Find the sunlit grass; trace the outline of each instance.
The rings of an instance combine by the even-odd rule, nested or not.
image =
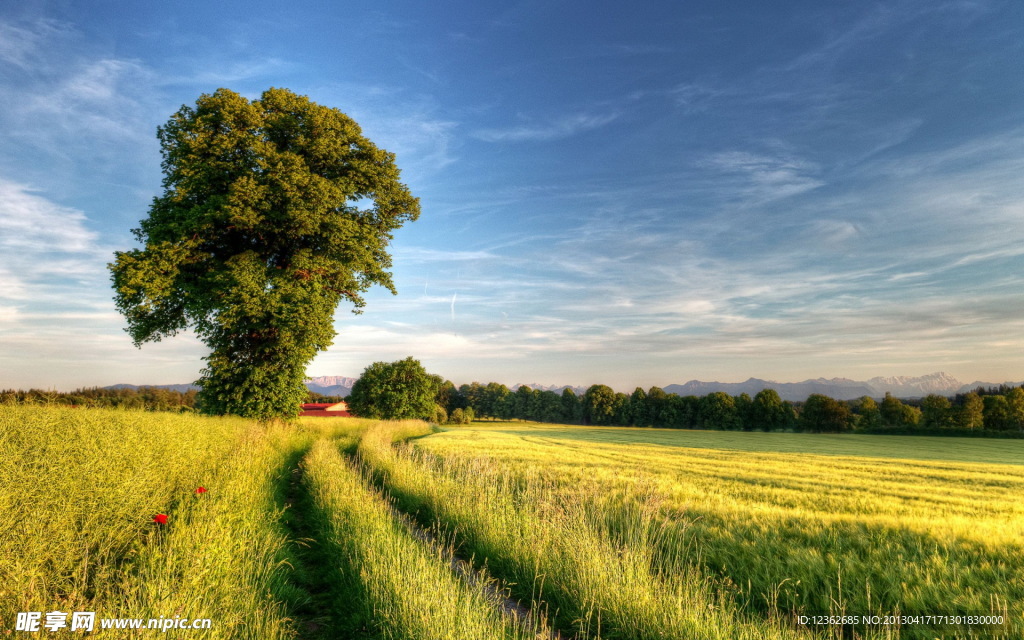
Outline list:
[[[563,627],[583,638],[621,638],[760,639],[800,637],[801,633],[769,619],[755,621],[739,613],[725,592],[714,592],[699,571],[691,571],[668,556],[656,554],[669,532],[661,528],[644,504],[624,517],[606,518],[603,511],[548,482],[493,471],[488,465],[473,461],[448,463],[399,450],[394,452],[388,445],[397,434],[388,434],[386,424],[369,432],[359,447],[359,454],[379,475],[402,508],[436,519],[455,533],[464,551],[485,562],[494,573],[517,584],[520,597],[539,600]]]
[[[495,640],[501,638],[533,638],[531,634],[500,613],[495,602],[480,586],[471,587],[457,578],[440,555],[415,538],[395,519],[384,500],[367,487],[358,472],[339,455],[337,445],[326,440],[319,440],[304,461],[304,477],[323,528],[321,543],[335,560],[343,583],[350,583],[349,593],[358,592],[373,626],[385,638],[416,640]]]
[[[212,629],[186,632],[207,638],[292,638],[296,631],[288,610],[307,596],[291,583],[291,548],[283,523],[283,489],[299,456],[315,439],[359,432],[369,424],[363,421],[326,421],[286,425],[260,425],[248,420],[138,411],[0,406],[0,611],[0,619],[9,630],[18,612],[93,611],[99,618],[209,618]],[[104,637],[137,637],[139,631],[105,630]],[[158,512],[167,516],[167,525],[157,525],[152,519]]]
[[[842,630],[794,627],[793,615],[803,613],[1010,614],[1004,637],[1024,637],[1024,467],[1015,456],[1021,441],[842,437],[537,426],[523,423],[453,429],[439,434],[424,423],[310,419],[270,426],[244,420],[132,411],[2,406],[0,412],[0,619],[9,627],[19,611],[96,611],[98,617],[151,618],[179,616],[214,620],[210,631],[189,631],[190,637],[274,639],[342,636],[440,639],[524,637],[486,593],[459,580],[431,545],[411,535],[338,449],[354,452],[374,471],[367,474],[426,525],[439,520],[464,553],[511,583],[517,596],[581,638],[759,639],[841,636]],[[952,638],[939,628],[858,629],[861,638]],[[322,601],[333,598],[341,617],[332,618]],[[105,637],[137,637],[137,632],[103,631]],[[311,538],[293,540],[298,521]],[[151,521],[157,512],[169,516],[163,527]]]
[[[305,595],[293,588],[289,580],[288,539],[281,522],[282,508],[275,499],[276,488],[287,479],[290,458],[310,446],[311,436],[286,427],[270,427],[248,433],[236,452],[203,477],[204,494],[192,494],[177,505],[167,526],[162,527],[158,538],[140,549],[129,574],[109,586],[103,598],[107,615],[153,618],[178,616],[211,619],[214,625],[202,635],[209,638],[292,638],[296,631],[288,614],[288,606]]]
[[[659,521],[674,534],[659,544],[659,551],[731,584],[739,599],[754,610],[817,613],[1010,613],[1016,634],[1024,629],[1024,499],[1024,466],[965,462],[957,457],[977,460],[988,446],[991,458],[1006,459],[1006,448],[1019,447],[1019,441],[974,441],[965,455],[959,439],[935,438],[914,449],[907,440],[878,437],[869,442],[790,434],[754,434],[545,427],[511,423],[502,427],[455,429],[417,442],[419,447],[450,459],[481,459],[515,477],[543,479],[579,501],[599,494],[624,507],[656,501]],[[935,637],[925,628],[904,628],[902,638]],[[891,443],[888,457],[867,456],[880,443]],[[936,442],[945,443],[946,459],[937,459]],[[844,443],[858,455],[842,455]],[[913,459],[893,456],[916,453]],[[819,453],[799,453],[804,447]]]
[[[252,425],[248,421],[130,411],[0,406],[0,550],[0,619],[9,620],[19,611],[86,610],[99,588],[117,579],[122,565],[157,533],[153,515],[171,513],[241,441]]]

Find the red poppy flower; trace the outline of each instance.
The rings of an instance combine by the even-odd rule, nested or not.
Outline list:
[[[153,517],[154,522],[160,525],[166,525],[168,520],[168,516],[164,514],[158,514]]]
[[[196,494],[202,494],[207,492],[208,491],[205,487],[199,486],[195,491]]]

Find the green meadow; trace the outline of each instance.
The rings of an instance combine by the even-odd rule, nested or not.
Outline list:
[[[444,430],[419,422],[308,419],[285,424],[139,411],[1,406],[0,419],[0,630],[13,632],[18,613],[93,611],[98,618],[210,619],[209,629],[96,629],[100,637],[426,639],[575,637],[580,639],[1021,638],[1024,630],[1024,441],[946,438],[685,431],[481,422]],[[959,625],[921,616],[1002,616],[1002,625]],[[453,570],[456,555],[469,562],[471,571]],[[812,624],[830,615],[840,624]]]
[[[603,513],[652,513],[662,537],[652,545],[661,554],[711,577],[749,612],[823,614],[980,614],[1002,612],[1020,624],[1024,589],[1024,442],[1011,441],[977,441],[969,439],[615,429],[587,429],[507,422],[480,428],[453,429],[417,442],[417,448],[447,461],[470,460],[518,478],[534,478],[580,504],[596,504]],[[935,629],[918,625],[901,630],[901,637],[935,637]]]

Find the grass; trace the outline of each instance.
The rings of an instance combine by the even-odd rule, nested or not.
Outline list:
[[[534,634],[505,615],[489,590],[458,578],[437,546],[411,533],[393,507],[415,514],[423,525],[439,525],[464,554],[509,584],[515,596],[581,640],[847,638],[908,640],[962,637],[979,630],[933,626],[808,628],[793,623],[796,614],[1006,614],[1011,621],[989,637],[1024,638],[1024,472],[1019,441],[705,432],[478,423],[437,433],[425,423],[309,420],[283,425],[137,411],[1,406],[0,415],[0,617],[11,628],[18,611],[95,611],[98,618],[211,618],[210,630],[179,632],[202,638],[410,639],[527,638]],[[139,637],[139,632],[106,630],[104,637]],[[169,516],[163,527],[151,521],[157,512]]]
[[[152,516],[173,511],[176,504],[191,497],[194,489],[209,479],[211,471],[243,440],[251,425],[242,420],[210,420],[184,415],[102,410],[7,406],[0,408],[0,537],[4,542],[0,560],[0,619],[11,620],[19,611],[88,610],[103,587],[117,581],[126,565],[158,535]]]
[[[806,635],[770,619],[752,620],[737,611],[726,593],[715,593],[703,576],[669,558],[653,553],[669,534],[651,518],[652,511],[639,504],[624,517],[607,518],[602,506],[559,492],[557,485],[493,471],[490,464],[457,460],[452,463],[389,447],[396,436],[383,425],[368,433],[359,446],[359,454],[377,473],[383,484],[396,498],[398,506],[428,520],[436,519],[454,533],[464,552],[484,561],[493,573],[517,585],[516,595],[545,607],[561,628],[581,638],[669,638],[716,639],[795,638]],[[427,447],[433,436],[416,441]]]
[[[109,615],[149,618],[180,616],[212,619],[213,625],[204,638],[291,638],[297,632],[288,611],[309,596],[292,584],[289,539],[281,521],[282,511],[276,498],[278,487],[287,477],[288,462],[296,452],[309,447],[310,435],[281,427],[270,427],[249,433],[236,452],[207,474],[205,481],[206,494],[193,494],[178,504],[172,513],[173,519],[160,532],[155,544],[142,546],[127,575],[104,594]]]
[[[773,613],[1005,613],[1013,620],[1010,633],[1024,633],[1024,468],[1017,464],[980,464],[978,458],[1007,459],[1020,447],[1017,441],[962,442],[957,439],[694,432],[642,429],[596,429],[513,424],[456,429],[418,441],[418,447],[449,460],[470,461],[516,478],[541,480],[559,488],[556,492],[583,504],[595,495],[606,496],[607,512],[635,510],[653,502],[661,525],[672,534],[655,543],[659,553],[716,578],[749,610]],[[901,631],[903,638],[935,638],[936,629],[909,626]],[[873,456],[881,445],[888,445],[886,457]]]
[[[209,630],[170,631],[169,637],[281,640],[296,638],[432,638],[448,640],[534,637],[499,611],[481,587],[468,587],[456,577],[432,547],[414,539],[337,451],[353,447],[372,422],[355,420],[310,420],[287,424],[259,424],[245,420],[131,411],[1,406],[0,423],[0,619],[11,634],[18,612],[94,611],[97,618],[211,619]],[[111,638],[146,637],[160,631],[101,629],[98,622],[95,631]],[[157,512],[168,516],[164,526],[152,521]],[[409,425],[422,433],[424,423]]]
[[[366,618],[386,638],[417,640],[488,640],[504,638],[525,640],[535,635],[500,612],[498,605],[481,585],[469,586],[454,575],[443,557],[416,539],[393,517],[387,501],[367,487],[358,471],[342,458],[335,443],[320,439],[304,461],[304,479],[316,508],[323,533],[320,539],[339,569],[340,593],[351,594],[364,603]]]
[[[637,445],[642,444],[703,449],[762,452],[795,453],[917,460],[925,460],[1024,465],[1024,440],[1004,440],[919,436],[886,436],[859,434],[811,434],[662,429],[631,427],[586,427],[516,422],[475,422],[471,429],[475,432],[494,431],[528,440],[550,438],[568,445],[574,441],[583,443]],[[455,434],[463,428],[448,427]]]

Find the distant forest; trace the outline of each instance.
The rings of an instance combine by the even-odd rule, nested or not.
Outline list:
[[[800,402],[783,401],[775,391],[768,388],[751,397],[745,393],[735,397],[719,391],[698,397],[669,394],[656,386],[646,391],[639,387],[631,394],[617,393],[605,385],[593,385],[581,396],[566,388],[561,394],[521,386],[514,392],[501,383],[460,385],[446,381],[438,387],[436,422],[464,423],[476,418],[507,420],[516,419],[565,424],[757,431],[797,431],[819,433],[862,433],[1024,437],[1024,388],[1004,386],[978,389],[951,397],[932,395],[919,399],[900,400],[888,394],[880,401],[867,397],[843,402],[817,393]],[[108,389],[96,387],[64,392],[37,390],[0,390],[0,403],[68,405],[82,407],[115,407],[164,411],[195,411],[196,390],[183,392],[153,387]],[[341,400],[310,392],[307,402]]]
[[[580,397],[567,388],[560,394],[522,386],[513,392],[500,383],[462,385],[458,388],[446,381],[437,395],[438,404],[451,416],[469,413],[479,418],[532,420],[541,422],[592,425],[759,431],[798,431],[818,433],[876,433],[1024,437],[1024,388],[1014,387],[981,388],[951,397],[930,395],[920,399],[901,400],[888,394],[880,402],[867,396],[854,400],[840,401],[815,393],[802,402],[783,401],[775,390],[765,389],[751,398],[746,392],[736,397],[717,391],[700,397],[669,394],[657,386],[647,390],[638,387],[632,394],[617,393],[605,385],[593,385]]]
[[[76,389],[70,392],[61,392],[33,389],[27,391],[17,390],[0,390],[0,404],[4,404],[63,405],[68,406],[143,409],[157,411],[192,411],[196,409],[197,390],[192,390],[182,392],[163,388],[146,386],[135,388],[103,388],[97,387]],[[337,402],[343,398],[309,392],[306,402]]]

